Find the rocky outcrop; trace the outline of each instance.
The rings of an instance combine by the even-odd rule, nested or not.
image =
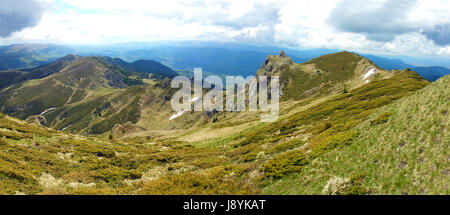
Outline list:
[[[123,75],[121,75],[112,71],[113,70],[106,70],[103,75],[104,78],[108,80],[108,84],[110,87],[122,89],[123,88],[125,88],[129,86],[123,82]]]
[[[47,126],[47,120],[44,116],[40,115],[33,115],[35,116],[31,116],[26,119],[26,122],[33,124],[45,126]]]
[[[266,59],[264,63],[260,68],[257,73],[257,75],[262,76],[262,75],[267,76],[271,76],[280,75],[277,73],[279,73],[284,65],[289,65],[287,66],[294,64],[294,63],[290,57],[288,57],[284,51],[281,51],[279,55],[275,56],[276,55],[269,55]]]

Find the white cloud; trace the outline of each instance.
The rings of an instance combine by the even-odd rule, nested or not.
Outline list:
[[[433,32],[437,25],[444,25],[450,22],[450,0],[418,0],[410,3],[387,0],[373,0],[357,8],[353,0],[301,0],[252,0],[246,1],[230,0],[169,0],[159,1],[137,0],[41,0],[53,5],[52,10],[47,10],[37,26],[14,33],[8,38],[0,39],[0,43],[25,42],[92,43],[110,43],[134,41],[184,40],[228,41],[309,48],[331,48],[370,53],[420,55],[450,55],[450,47],[443,45],[439,46],[431,40],[436,37],[425,36],[423,32]]]
[[[0,0],[0,37],[9,37],[12,33],[20,31],[26,28],[35,26],[39,21],[43,13],[44,9],[43,5],[39,2],[31,0],[14,1],[4,0]]]
[[[438,24],[450,23],[450,0],[428,0],[412,1],[374,0],[368,1],[342,0],[308,1],[293,2],[280,10],[280,22],[276,27],[276,41],[282,44],[293,46],[299,46],[307,48],[332,48],[376,54],[407,55],[448,55],[448,47],[438,46],[422,33],[428,29],[434,30]],[[444,34],[440,33],[440,42]]]

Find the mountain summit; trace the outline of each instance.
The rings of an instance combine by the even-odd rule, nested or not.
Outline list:
[[[284,51],[281,51],[279,55],[269,55],[266,59],[264,63],[257,72],[257,75],[272,76],[279,75],[279,73],[283,66],[287,65],[288,66],[294,64],[293,60],[289,57],[288,57]]]
[[[354,53],[344,51],[315,58],[303,63],[298,64],[293,62],[291,58],[282,50],[278,56],[269,55],[262,66],[258,71],[257,75],[267,75],[269,76],[276,75],[280,77],[281,90],[283,95],[281,100],[298,100],[313,96],[317,96],[329,94],[333,94],[355,88],[363,85],[375,80],[388,78],[393,76],[394,72],[384,70],[380,68],[371,61],[366,58]]]

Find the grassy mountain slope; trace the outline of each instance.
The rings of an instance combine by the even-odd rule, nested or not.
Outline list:
[[[139,82],[139,80],[128,79],[130,76],[134,76],[142,78],[146,78],[161,79],[174,77],[178,74],[170,68],[158,62],[149,60],[139,60],[132,63],[129,63],[119,58],[101,57],[91,57],[91,60],[94,59],[105,65],[106,68],[122,74],[121,78],[128,85]],[[11,85],[29,80],[44,78],[61,71],[77,64],[89,64],[88,58],[75,55],[69,54],[54,61],[48,64],[45,64],[34,68],[24,69],[17,71],[12,70],[4,71],[0,71],[0,89]],[[77,70],[89,70],[89,68],[84,67]],[[78,59],[82,59],[80,61],[75,63]]]
[[[280,180],[271,182],[269,186],[265,188],[264,193],[281,194],[342,194],[358,192],[377,194],[449,194],[448,181],[450,168],[449,163],[449,148],[450,138],[448,130],[450,119],[448,113],[450,96],[449,92],[450,76],[446,76],[409,96],[377,110],[352,130],[358,134],[346,144],[324,154],[302,168],[301,172],[287,176]]]
[[[73,55],[68,55],[61,58],[51,63],[36,67],[37,68],[26,69],[19,71],[0,71],[0,80],[2,80],[0,83],[0,89],[14,84],[23,82],[29,80],[35,79],[39,79],[43,78],[60,71],[66,66],[80,57]]]
[[[0,104],[4,113],[23,119],[33,115],[43,115],[47,120],[49,126],[60,129],[68,129],[74,132],[104,132],[111,129],[116,123],[137,122],[140,95],[146,92],[146,88],[142,79],[148,76],[133,71],[125,70],[98,57],[78,57],[71,61],[62,60],[33,70],[27,74],[39,74],[34,71],[45,71],[49,75],[41,79],[31,80],[13,85],[1,91],[0,96]],[[135,85],[143,85],[133,87]]]
[[[2,90],[2,106],[5,113],[23,118],[32,115],[38,114],[49,108],[56,107],[76,102],[84,98],[87,94],[89,90],[94,90],[98,88],[119,88],[128,86],[123,81],[124,76],[118,72],[109,70],[110,69],[95,58],[82,58],[68,64],[61,68],[55,73],[42,79],[34,80],[19,84],[14,85],[6,89]]]
[[[425,86],[429,83],[413,72],[405,70],[397,72],[392,78],[375,81],[333,98],[286,117],[282,117],[278,123],[261,123],[243,129],[232,124],[228,124],[229,128],[236,130],[224,136],[218,136],[195,141],[190,141],[189,145],[208,148],[225,150],[224,155],[234,163],[241,165],[248,165],[252,167],[245,173],[236,174],[244,180],[252,182],[252,187],[256,187],[255,193],[260,189],[265,191],[272,181],[283,181],[286,176],[299,172],[313,164],[314,160],[339,147],[344,147],[359,135],[355,129],[357,125],[365,120],[378,108],[409,95],[416,90]],[[190,182],[186,182],[181,185],[177,184],[177,178],[184,178],[189,173],[185,173],[178,177],[168,177],[159,182],[164,187],[175,186],[173,190],[166,188],[167,193],[180,193],[178,186],[189,186]],[[210,124],[206,126],[211,126],[216,130],[209,130],[220,133],[227,130]],[[198,128],[193,136],[200,135],[202,130],[208,128]],[[360,194],[369,193],[363,189],[354,194]],[[160,190],[154,186],[151,190]],[[185,167],[185,163],[180,165]],[[174,135],[168,135],[167,138]]]
[[[352,130],[357,124],[368,117],[375,109],[390,103],[409,94],[410,93],[425,86],[428,83],[422,79],[414,72],[405,71],[392,78],[373,82],[344,94],[339,95],[331,99],[303,111],[293,114],[274,123],[268,124],[260,128],[247,133],[244,138],[234,145],[248,148],[248,153],[244,156],[246,160],[254,160],[258,158],[260,154],[265,155],[267,160],[262,169],[263,176],[269,178],[280,178],[291,173],[299,171],[317,157],[326,152],[353,139],[358,133]],[[289,151],[293,149],[297,150]]]
[[[10,85],[16,83],[15,79],[16,80],[22,77],[26,74],[27,74],[26,72],[16,71],[0,71],[0,89]]]
[[[148,138],[123,141],[111,140],[103,140],[64,133],[36,125],[30,124],[0,113],[0,194],[168,194],[174,193],[221,194],[249,194],[254,192],[248,182],[238,180],[237,173],[242,174],[248,170],[250,165],[239,165],[230,163],[228,158],[222,156],[224,151],[220,149],[212,149],[198,148],[188,145],[183,145],[178,142],[162,141],[149,141]]]
[[[187,120],[191,122],[171,122],[170,93],[176,92],[170,89],[170,83],[167,78],[175,76],[176,72],[158,62],[141,60],[131,63],[126,62],[118,58],[100,57],[81,57],[69,55],[51,64],[25,71],[21,78],[27,81],[14,84],[0,91],[0,106],[3,112],[12,116],[24,119],[34,115],[41,115],[46,118],[47,126],[76,133],[85,133],[100,134],[109,131],[118,124],[124,124],[128,122],[137,123],[147,128],[166,129],[171,129],[175,127],[185,127],[194,122],[199,113],[190,114]],[[44,76],[42,79],[33,79],[39,76]],[[31,80],[26,80],[32,74]]]
[[[393,73],[383,70],[366,58],[356,54],[348,52],[341,52],[322,56],[300,64],[296,64],[282,52],[279,56],[270,55],[257,73],[259,75],[276,75],[280,76],[282,96],[282,101],[291,100],[298,100],[310,97],[314,97],[332,94],[356,88],[374,80],[392,77]],[[363,77],[374,68],[375,73],[367,77]]]

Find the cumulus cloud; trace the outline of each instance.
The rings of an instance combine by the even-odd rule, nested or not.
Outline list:
[[[14,32],[16,32],[28,27],[36,26],[42,16],[44,8],[42,7],[41,3],[33,0],[19,0],[21,1],[13,0],[0,0],[0,37],[6,37],[10,36]]]
[[[0,0],[0,30],[0,36],[11,35],[0,39],[0,43],[5,44],[21,42],[41,42],[97,44],[129,42],[136,41],[190,41],[195,40],[202,41],[235,42],[303,48],[328,48],[375,54],[401,54],[450,55],[448,37],[450,18],[450,0],[320,0],[200,0],[166,0],[158,2],[143,0],[37,0],[47,2],[52,8],[46,10],[38,25],[30,28],[16,26],[32,26],[29,21],[20,21],[20,24],[13,25],[16,29],[2,27],[13,22],[1,23],[10,4],[20,4],[22,13],[30,17],[40,17],[43,11],[28,5],[37,3],[30,0],[16,1]],[[11,34],[14,30],[18,33]]]
[[[221,16],[216,18],[212,20],[214,24],[226,26],[239,29],[251,27],[256,27],[262,25],[268,26],[272,26],[279,22],[279,18],[278,14],[281,7],[277,4],[268,4],[254,3],[250,9],[245,11],[238,15],[229,17],[228,16],[232,14],[221,14]],[[227,7],[227,11],[231,12],[235,8],[232,6]]]
[[[450,23],[448,23],[441,25],[437,25],[432,29],[423,31],[422,33],[429,39],[433,41],[438,45],[443,46],[450,45]]]
[[[213,1],[209,0],[165,0],[164,2],[156,4],[150,1],[136,0],[119,1],[109,0],[62,0],[66,3],[82,9],[92,10],[96,10],[100,8],[109,16],[121,17],[128,20],[131,17],[142,20],[150,19],[157,20],[168,20],[179,26],[194,25],[208,26],[219,30],[220,32],[198,32],[201,33],[207,33],[211,36],[219,36],[223,32],[222,36],[233,37],[225,39],[259,42],[264,43],[269,41],[273,41],[274,27],[279,22],[279,18],[278,14],[283,5],[283,2],[275,1],[270,1],[248,0],[244,1],[236,0],[217,0]],[[140,26],[149,29],[155,26]]]
[[[331,12],[328,22],[337,29],[346,32],[361,33],[367,36],[368,39],[376,41],[392,41],[396,35],[412,32],[417,30],[417,26],[412,23],[408,23],[407,17],[410,11],[417,2],[416,0],[387,0],[383,1],[375,0],[364,1],[356,0],[344,0],[337,5]]]

